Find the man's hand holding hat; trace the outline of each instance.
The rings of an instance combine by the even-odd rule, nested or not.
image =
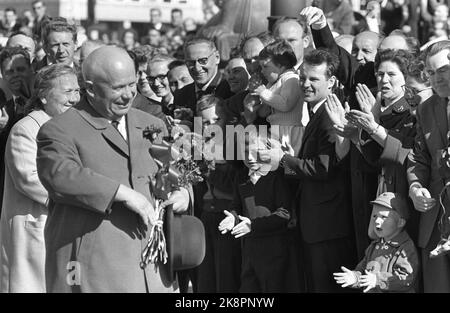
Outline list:
[[[182,213],[186,211],[188,209],[189,203],[190,198],[188,190],[186,188],[180,187],[180,189],[175,191],[171,192],[169,198],[161,204],[161,208],[163,208],[169,205],[172,205],[172,210],[176,213]]]

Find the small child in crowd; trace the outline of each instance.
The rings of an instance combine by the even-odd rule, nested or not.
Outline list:
[[[294,51],[288,42],[283,40],[278,40],[268,45],[260,52],[259,56],[262,73],[269,83],[265,86],[262,85],[255,89],[254,93],[258,95],[263,103],[271,108],[271,113],[266,119],[270,123],[272,136],[278,140],[283,144],[288,143],[293,147],[295,155],[299,152],[301,144],[304,127],[305,125],[302,126],[302,109],[301,92],[299,76],[294,69],[297,61]]]
[[[289,261],[288,230],[287,226],[290,218],[290,197],[282,171],[278,170],[274,171],[274,166],[268,163],[261,163],[257,157],[258,149],[267,149],[267,139],[258,138],[254,141],[250,137],[250,144],[246,146],[245,167],[236,175],[234,198],[230,210],[224,211],[226,216],[219,225],[219,229],[225,237],[230,234],[236,238],[243,238],[242,251],[242,268],[240,292],[250,292],[254,293],[269,292],[287,292]],[[267,193],[270,189],[273,193]]]
[[[404,229],[408,215],[408,207],[405,199],[398,194],[390,192],[386,192],[378,196],[376,200],[372,201],[373,207],[372,216],[369,227],[369,237],[375,238],[367,249],[364,258],[353,271],[341,266],[342,272],[334,273],[334,280],[343,287],[364,288],[363,291],[372,293],[381,292],[414,292],[415,284],[419,268],[417,252],[413,242]]]
[[[205,258],[197,270],[198,276],[198,293],[235,293],[239,291],[241,268],[241,244],[230,234],[223,236],[218,229],[219,223],[223,220],[224,213],[231,205],[233,198],[233,186],[236,170],[232,163],[225,160],[225,148],[224,123],[225,117],[221,108],[223,101],[213,95],[204,95],[198,100],[196,111],[201,118],[203,129],[203,136],[205,140],[209,139],[203,147],[204,156],[214,160],[214,168],[205,179],[203,183],[194,186],[194,192],[197,197],[197,202],[201,203],[201,214],[200,218],[205,228]]]

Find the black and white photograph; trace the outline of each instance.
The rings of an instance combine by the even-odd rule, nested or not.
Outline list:
[[[450,293],[450,0],[0,0],[0,294],[85,293],[160,293],[149,300],[163,303],[169,312],[236,311],[283,311],[307,294],[346,294],[356,298],[369,293]]]

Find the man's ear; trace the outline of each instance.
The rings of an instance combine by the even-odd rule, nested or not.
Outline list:
[[[85,80],[84,85],[85,83],[85,89],[86,93],[89,97],[94,98],[94,93],[95,95],[93,88],[94,90],[94,85],[92,81],[88,80]]]
[[[214,54],[214,56],[216,59],[215,64],[218,65],[220,64],[220,54],[218,50],[216,50]]]
[[[405,219],[400,217],[397,224],[399,228],[403,228],[406,224],[406,220]]]
[[[331,76],[328,80],[328,89],[332,90],[332,89],[334,86],[336,82],[337,78],[335,76]]]
[[[304,49],[308,48],[311,43],[311,41],[309,35],[307,35],[302,38],[303,42],[303,47]]]

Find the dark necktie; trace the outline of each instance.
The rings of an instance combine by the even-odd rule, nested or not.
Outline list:
[[[111,123],[115,129],[119,131],[118,129],[119,121],[114,120],[114,121],[111,122]]]
[[[125,141],[127,140],[125,138],[122,134],[118,128],[119,124],[119,121],[113,120],[115,121],[111,121],[112,126],[113,126]]]
[[[22,97],[17,97],[15,100],[16,105],[15,110],[16,115],[19,119],[20,118],[24,116],[26,100]]]
[[[313,118],[314,114],[313,110],[308,108],[308,112],[309,114],[310,120]]]

